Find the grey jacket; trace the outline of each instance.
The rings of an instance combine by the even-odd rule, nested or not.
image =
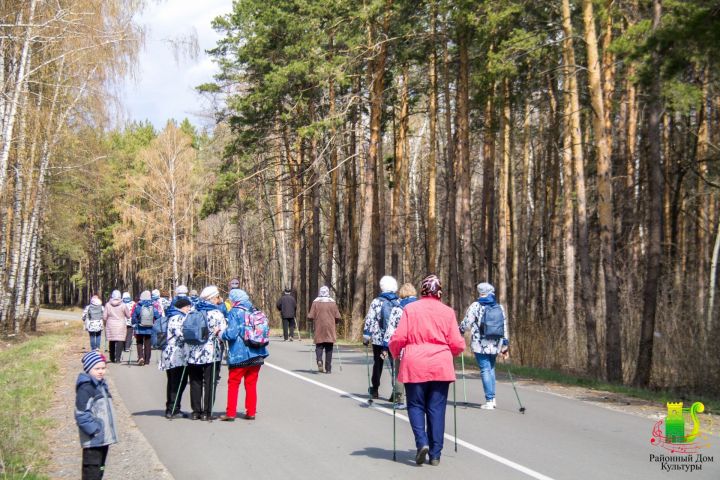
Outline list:
[[[103,381],[99,382],[83,372],[78,375],[76,386],[75,418],[79,429],[80,441],[82,448],[98,447],[117,443],[118,439],[114,419],[114,412],[110,394],[107,384]]]

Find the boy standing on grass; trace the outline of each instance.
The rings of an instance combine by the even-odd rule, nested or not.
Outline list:
[[[90,351],[82,356],[83,371],[79,374],[76,385],[75,417],[79,430],[80,440],[83,451],[82,460],[82,480],[99,480],[103,478],[106,458],[110,444],[117,443],[117,435],[114,420],[114,413],[110,393],[104,378],[106,371],[106,364],[105,357],[96,351]]]

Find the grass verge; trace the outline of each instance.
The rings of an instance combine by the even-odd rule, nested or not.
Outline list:
[[[40,473],[47,462],[48,448],[45,433],[53,424],[53,420],[43,415],[49,408],[58,374],[61,355],[66,348],[68,332],[58,332],[34,338],[0,352],[0,433],[0,479],[38,479],[47,478]]]
[[[720,414],[720,399],[700,395],[696,396],[672,391],[645,389],[625,385],[615,384],[600,380],[577,376],[555,370],[525,366],[515,365],[510,366],[506,363],[498,361],[495,370],[506,374],[510,368],[513,377],[538,381],[555,383],[563,385],[587,388],[592,390],[605,391],[657,403],[664,407],[667,402],[676,402],[681,400],[687,402],[701,401],[704,405],[706,413]],[[469,370],[478,370],[474,357],[465,354],[465,367]],[[455,360],[456,367],[461,367],[460,359],[458,356]]]

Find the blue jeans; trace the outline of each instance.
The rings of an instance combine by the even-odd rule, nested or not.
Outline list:
[[[486,402],[495,399],[495,385],[496,381],[495,376],[495,364],[497,355],[491,354],[485,354],[475,353],[476,360],[480,369],[483,386],[485,394]]]
[[[91,350],[99,349],[100,348],[102,333],[101,331],[99,332],[89,332],[90,342],[90,346]]]
[[[415,439],[417,450],[428,444],[430,459],[439,459],[443,447],[445,423],[445,416],[449,386],[450,382],[444,381],[432,381],[421,383],[406,383],[405,387],[408,415]]]

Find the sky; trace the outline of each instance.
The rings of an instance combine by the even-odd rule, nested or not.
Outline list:
[[[204,51],[214,47],[220,36],[211,28],[211,21],[217,16],[229,13],[232,8],[232,0],[151,0],[137,21],[146,30],[146,40],[144,48],[140,55],[136,77],[125,80],[122,92],[122,115],[126,120],[149,121],[158,129],[163,128],[169,118],[173,118],[179,121],[186,117],[197,127],[210,126],[213,120],[201,112],[208,107],[194,90],[197,85],[211,81],[218,68]],[[200,50],[196,59],[180,58],[177,62],[168,39],[184,37],[190,34],[196,34]]]

